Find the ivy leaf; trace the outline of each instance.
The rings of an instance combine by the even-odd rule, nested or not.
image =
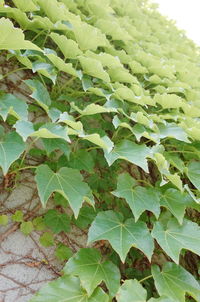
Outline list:
[[[25,235],[29,235],[33,230],[34,229],[33,225],[31,221],[27,221],[29,222],[22,222],[20,226],[20,228],[21,232]]]
[[[103,281],[104,281],[106,285],[109,290],[110,295],[113,297],[116,293],[120,285],[120,273],[118,267],[110,261],[101,261],[101,255],[99,251],[93,248],[87,248],[83,249],[80,249],[67,263],[64,268],[64,273],[79,276],[82,286],[87,290],[89,297],[98,285]],[[109,273],[112,272],[112,274]]]
[[[0,165],[2,168],[4,176],[7,172],[10,166],[15,160],[19,158],[19,157],[25,149],[25,145],[21,137],[15,132],[11,132],[7,134],[4,137],[3,141],[0,141]]]
[[[47,90],[40,81],[33,79],[35,80],[26,80],[24,81],[28,86],[31,89],[32,93],[30,96],[34,99],[35,99],[39,106],[41,106],[47,113],[48,111],[48,109],[51,104],[51,99],[49,94]]]
[[[93,296],[88,297],[88,296],[82,288],[81,288],[79,279],[76,277],[68,276],[64,276],[62,277],[57,279],[57,280],[50,282],[39,291],[30,301],[31,302],[65,302],[63,301],[72,302],[108,302],[109,300],[108,296],[101,288],[97,288],[92,295]]]
[[[122,214],[110,211],[99,212],[89,230],[88,239],[88,243],[90,243],[99,240],[108,240],[113,248],[118,254],[123,262],[125,262],[126,257],[131,247],[135,247],[141,250],[147,257],[150,261],[154,248],[154,244],[147,227],[145,223],[140,221],[135,223],[134,219],[130,218],[125,221]]]
[[[110,153],[105,152],[105,157],[110,167],[116,159],[123,159],[128,161],[140,167],[146,172],[148,172],[148,169],[146,157],[150,154],[150,149],[144,145],[139,145],[131,141],[125,140],[117,144],[114,148]]]
[[[4,226],[8,224],[8,216],[3,214],[4,215],[0,215],[0,225],[3,225]]]
[[[93,158],[90,153],[85,150],[79,150],[76,152],[71,153],[69,161],[69,165],[71,168],[88,171],[88,172],[92,172],[95,164]]]
[[[39,240],[42,246],[46,247],[53,246],[54,244],[54,238],[52,233],[46,232],[40,237],[40,238]]]
[[[77,43],[73,40],[67,38],[66,36],[57,34],[55,33],[51,33],[50,36],[54,42],[58,45],[59,49],[61,50],[65,57],[66,58],[74,59],[78,56],[82,54],[82,52],[79,48]]]
[[[200,255],[200,227],[196,224],[188,220],[184,220],[182,225],[179,225],[176,219],[170,219],[165,230],[160,222],[156,222],[152,231],[151,234],[157,241],[164,251],[172,258],[174,262],[179,263],[179,254],[182,249],[186,249],[191,251],[199,255]]]
[[[102,65],[101,62],[95,59],[91,58],[83,57],[85,56],[80,56],[79,59],[80,62],[84,72],[89,75],[97,78],[101,79],[106,82],[110,82],[110,78],[107,72],[105,71],[104,70]]]
[[[70,228],[70,221],[69,217],[65,214],[59,213],[58,211],[51,209],[44,215],[44,221],[46,225],[47,226],[56,234],[61,232],[62,231],[69,232]]]
[[[12,216],[12,221],[17,222],[23,222],[23,212],[19,210],[15,211],[15,212]]]
[[[79,215],[77,219],[73,219],[74,224],[79,228],[82,229],[86,229],[89,224],[91,224],[95,217],[96,217],[96,213],[93,207],[85,206],[80,209]]]
[[[117,302],[146,302],[147,294],[146,290],[143,287],[136,279],[132,280],[126,280],[120,288],[116,296]]]
[[[164,296],[162,296],[158,298],[152,298],[149,300],[147,301],[150,302],[175,302],[174,298],[173,301],[171,298]]]
[[[189,179],[195,187],[199,190],[200,190],[200,162],[190,162],[188,166],[188,170],[187,174]]]
[[[146,210],[148,210],[154,213],[157,219],[158,219],[160,213],[159,192],[155,191],[157,190],[152,188],[147,188],[139,186],[133,188],[133,186],[137,185],[136,181],[127,173],[123,173],[125,174],[120,174],[118,178],[117,188],[116,190],[112,192],[112,194],[120,198],[125,198],[131,209],[135,218],[135,221],[137,221],[142,213]]]
[[[69,158],[70,153],[71,151],[68,144],[64,139],[56,138],[43,138],[42,141],[45,149],[48,155],[50,155],[50,153],[56,150],[60,150]]]
[[[58,124],[51,123],[47,123],[43,125],[37,130],[35,132],[34,127],[34,126],[31,122],[27,121],[17,121],[14,126],[15,126],[17,132],[17,134],[18,132],[25,142],[29,136],[41,138],[52,138],[50,139],[60,138],[70,142],[70,140],[67,133],[67,128],[62,126]]]
[[[55,251],[55,255],[59,260],[64,261],[68,260],[71,256],[72,257],[73,254],[70,248],[62,244],[60,244]]]
[[[87,50],[92,49],[90,50],[95,50],[100,46],[104,47],[109,45],[108,41],[107,41],[106,37],[100,30],[95,27],[88,24],[84,22],[77,22],[73,21],[73,31],[77,42],[81,50]]]
[[[175,189],[169,188],[171,189],[167,189],[161,196],[160,202],[161,206],[162,206],[168,209],[177,219],[180,224],[182,224],[185,212],[185,209],[188,207],[192,207],[192,200],[190,196],[188,194],[180,192],[180,191]]]
[[[192,275],[183,268],[180,266],[173,263],[168,262],[164,266],[162,271],[160,271],[159,267],[155,265],[152,266],[152,271],[153,277],[155,281],[155,285],[160,295],[163,295],[172,299],[172,301],[183,302],[185,302],[185,294],[187,293],[195,299],[197,300],[195,301],[200,301],[200,287],[198,283]]]
[[[0,39],[0,49],[4,49],[8,50],[13,49],[11,50],[30,49],[37,50],[41,51],[41,49],[37,46],[29,41],[28,41],[24,39],[24,35],[21,29],[17,28],[14,27],[12,22],[8,19],[4,18],[1,18],[0,21],[1,34]]]
[[[78,214],[84,200],[90,197],[90,189],[88,185],[82,181],[82,177],[78,170],[73,169],[64,167],[60,169],[56,174],[46,165],[40,165],[36,171],[36,180],[40,198],[43,206],[46,206],[47,201],[53,192],[57,192],[61,194],[65,198],[68,200],[71,207],[76,217],[78,217]]]
[[[18,119],[27,120],[28,116],[28,112],[27,109],[28,107],[26,103],[22,100],[18,98],[11,94],[0,95],[0,114],[5,122],[9,113]]]

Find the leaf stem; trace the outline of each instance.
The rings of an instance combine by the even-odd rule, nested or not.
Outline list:
[[[147,280],[148,279],[152,278],[153,276],[154,275],[150,275],[146,277],[140,280],[139,279],[139,283],[141,283]]]

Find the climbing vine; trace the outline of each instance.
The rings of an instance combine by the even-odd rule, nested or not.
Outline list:
[[[41,246],[56,245],[56,256],[64,263],[60,278],[46,285],[32,298],[31,302],[47,301],[100,302],[116,301],[121,302],[137,301],[162,302],[200,301],[200,289],[198,281],[200,246],[199,210],[200,196],[200,82],[199,49],[170,21],[161,16],[156,9],[156,5],[146,0],[22,0],[4,1],[0,0],[0,42],[1,56],[18,67],[1,75],[2,83],[11,74],[26,71],[27,75],[23,83],[29,92],[25,99],[2,89],[0,95],[0,165],[3,176],[2,190],[9,190],[16,186],[22,171],[29,170],[34,174],[41,205],[46,209],[50,199],[54,202],[50,209],[31,220],[23,216],[23,212],[17,211],[11,216],[24,234],[28,235],[35,229],[43,232],[40,238]],[[70,231],[72,224],[84,230],[88,237],[88,244],[75,253],[56,238],[57,234]],[[0,225],[8,224],[8,216],[3,213],[0,217]],[[190,266],[190,255],[195,255],[192,270]],[[30,164],[29,157],[37,159],[38,164]]]

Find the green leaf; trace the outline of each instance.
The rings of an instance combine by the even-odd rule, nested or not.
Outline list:
[[[123,173],[125,174],[120,174],[118,178],[117,188],[116,190],[112,192],[112,194],[120,198],[125,198],[131,209],[135,218],[135,221],[137,221],[142,213],[146,210],[150,211],[154,213],[157,219],[158,219],[160,213],[159,192],[152,188],[147,188],[139,186],[137,186],[137,182],[127,173]]]
[[[146,157],[150,154],[150,149],[144,145],[139,145],[131,141],[125,140],[123,140],[115,146],[113,150],[109,153],[105,152],[105,157],[110,167],[116,159],[123,159],[128,161],[140,167],[146,172],[148,172],[148,169]]]
[[[31,49],[41,51],[41,49],[37,46],[29,41],[24,39],[24,35],[21,29],[17,28],[14,27],[12,22],[8,19],[4,18],[1,18],[0,21],[0,26],[2,34],[1,33],[0,40],[0,49],[10,50],[11,49],[15,50],[26,49]]]
[[[4,176],[7,173],[10,166],[15,160],[19,158],[19,157],[25,149],[25,145],[23,141],[19,135],[15,132],[10,132],[6,134],[3,140],[4,141],[0,141],[0,165],[2,168]]]
[[[188,194],[184,193],[181,192],[175,189],[169,188],[171,189],[167,189],[161,196],[160,203],[160,205],[166,208],[176,217],[180,224],[182,224],[185,212],[185,210],[187,207],[191,207],[193,203],[191,198]]]
[[[102,138],[99,134],[95,133],[93,134],[79,135],[79,137],[89,141],[95,144],[96,145],[97,145],[103,149],[107,151],[104,152],[110,152],[113,148],[114,144],[113,143],[108,136],[103,136]]]
[[[59,260],[64,261],[68,260],[71,256],[72,257],[73,254],[70,248],[62,244],[60,244],[56,249],[55,251],[55,255]]]
[[[43,138],[42,140],[44,147],[47,152],[47,153],[49,157],[50,153],[56,150],[60,150],[69,158],[70,153],[71,151],[68,144],[64,139],[56,138]]]
[[[96,215],[94,208],[87,206],[85,206],[80,209],[79,215],[77,219],[73,219],[74,224],[81,229],[85,229],[87,228],[89,224],[91,224],[94,219]]]
[[[99,240],[108,240],[113,248],[119,255],[122,261],[125,262],[126,257],[131,247],[135,247],[141,250],[148,258],[150,261],[154,248],[154,244],[146,225],[144,222],[139,221],[135,223],[134,219],[130,218],[125,221],[122,214],[111,211],[107,211],[103,212],[99,212],[89,230],[88,239],[88,243],[90,243]]]
[[[195,187],[199,190],[200,190],[200,162],[190,162],[188,166],[188,170],[187,174],[189,179]]]
[[[46,232],[41,236],[40,235],[40,239],[39,240],[42,246],[46,247],[53,246],[54,244],[54,238],[52,233]]]
[[[105,82],[110,82],[110,79],[108,73],[105,71],[104,70],[102,65],[101,62],[95,59],[84,57],[85,56],[80,56],[79,59],[80,62],[84,72],[85,73],[91,76],[101,79]]]
[[[38,7],[36,6],[32,0],[29,0],[27,4],[27,1],[25,0],[13,0],[13,1],[17,8],[18,7],[21,11],[25,12],[29,12],[36,11],[38,10]]]
[[[107,40],[105,35],[98,29],[95,27],[88,24],[84,22],[77,21],[73,21],[72,23],[73,27],[73,31],[75,36],[75,38],[81,50],[95,50],[100,46],[105,47],[103,46],[108,46],[109,44]]]
[[[66,58],[74,59],[78,56],[82,54],[82,52],[79,48],[77,43],[76,42],[72,40],[67,38],[66,36],[57,34],[55,33],[51,33],[50,36],[53,40],[58,46],[60,50],[61,50],[65,57]]]
[[[160,271],[159,267],[155,265],[152,267],[152,271],[153,277],[155,281],[155,285],[158,291],[158,293],[172,299],[172,301],[177,302],[185,302],[185,294],[187,293],[191,296],[198,301],[200,300],[200,287],[198,283],[192,275],[183,268],[180,266],[173,263],[167,262],[164,266],[162,271]]]
[[[43,217],[39,216],[39,217],[34,218],[32,222],[33,222],[33,227],[34,225],[35,230],[40,231],[42,231],[46,228]]]
[[[17,134],[18,132],[25,142],[29,136],[41,138],[48,138],[55,139],[60,138],[70,142],[70,140],[67,133],[67,127],[64,127],[58,124],[51,123],[47,123],[43,125],[37,130],[35,132],[34,127],[34,126],[31,122],[27,121],[17,121],[14,126],[15,126],[17,132]]]
[[[21,232],[25,235],[29,235],[33,230],[34,229],[33,225],[31,221],[27,221],[29,222],[22,222],[20,226],[20,228]]]
[[[46,56],[55,67],[60,71],[66,72],[67,73],[75,77],[78,77],[78,70],[77,72],[75,68],[73,68],[72,63],[67,63],[59,57],[58,57],[56,53],[52,52],[51,50],[45,49],[44,52]]]
[[[12,216],[12,221],[17,222],[23,222],[23,212],[19,210],[15,211],[15,212]]]
[[[62,232],[60,231],[69,232],[70,228],[70,220],[68,216],[68,215],[60,213],[58,211],[51,209],[52,210],[48,210],[48,211],[44,216],[44,222],[55,234]]]
[[[24,81],[28,86],[31,89],[32,93],[30,96],[34,99],[35,99],[39,106],[41,106],[47,113],[49,109],[49,107],[51,104],[51,99],[49,94],[47,90],[40,81],[34,79],[32,80],[26,80]]]
[[[109,290],[110,295],[113,297],[117,292],[120,285],[120,274],[119,270],[116,265],[115,265],[110,261],[104,261],[101,259],[101,255],[99,251],[95,249],[91,248],[87,248],[83,249],[80,249],[67,263],[64,268],[64,273],[79,276],[82,286],[86,289],[89,296],[92,294],[96,287],[104,281],[106,285]]]
[[[158,298],[152,298],[149,300],[147,301],[150,302],[175,302],[173,298],[173,301],[170,297],[162,296]]]
[[[117,301],[120,302],[146,302],[147,294],[146,290],[143,287],[136,279],[132,280],[126,280],[120,288],[116,296]]]
[[[0,215],[0,225],[6,226],[8,223],[8,216],[3,214],[4,215]]]
[[[28,113],[27,109],[28,107],[26,103],[22,100],[18,98],[11,94],[7,94],[0,96],[0,114],[5,122],[9,113],[18,119],[27,120],[28,117]]]
[[[69,165],[71,168],[88,171],[88,172],[92,172],[95,164],[93,158],[90,153],[85,150],[79,150],[76,152],[71,153],[69,161]]]
[[[62,277],[57,279],[57,280],[50,282],[39,291],[30,301],[31,302],[86,302],[108,302],[109,300],[108,296],[105,293],[101,288],[97,288],[92,295],[89,298],[85,291],[81,288],[79,279],[76,277],[68,276],[64,276]]]
[[[58,192],[69,201],[69,203],[76,217],[78,217],[78,214],[83,202],[90,194],[90,189],[87,184],[82,181],[82,177],[78,170],[73,169],[64,167],[60,169],[56,174],[46,165],[40,165],[36,171],[36,179],[39,195],[43,206],[46,206],[47,201],[53,192]]]
[[[200,227],[196,224],[188,220],[184,220],[182,225],[179,225],[176,219],[172,219],[168,221],[166,229],[162,225],[160,222],[156,222],[153,229],[151,234],[157,241],[164,251],[172,258],[174,262],[179,263],[179,255],[182,249],[186,249],[191,251],[199,255],[200,255]]]

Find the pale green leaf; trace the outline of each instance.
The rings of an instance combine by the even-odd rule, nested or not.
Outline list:
[[[51,33],[50,36],[53,40],[58,46],[62,53],[64,54],[65,58],[75,59],[78,56],[82,54],[82,52],[79,48],[77,43],[76,42],[72,40],[67,38],[66,36],[57,34],[55,33]]]
[[[73,27],[73,31],[75,36],[75,38],[81,50],[95,50],[100,46],[105,47],[109,45],[108,41],[107,41],[106,37],[99,29],[84,22],[80,22],[74,21],[72,23]]]
[[[8,19],[4,18],[1,18],[0,21],[1,34],[0,39],[0,49],[10,50],[11,49],[15,50],[26,49],[31,49],[41,51],[41,49],[37,46],[29,41],[24,39],[24,35],[21,29],[17,28],[14,27],[12,22]]]
[[[81,57],[80,55],[79,60],[83,69],[83,72],[91,76],[101,79],[106,82],[110,82],[110,79],[108,73],[104,70],[102,65],[101,62],[95,59],[82,56]]]

